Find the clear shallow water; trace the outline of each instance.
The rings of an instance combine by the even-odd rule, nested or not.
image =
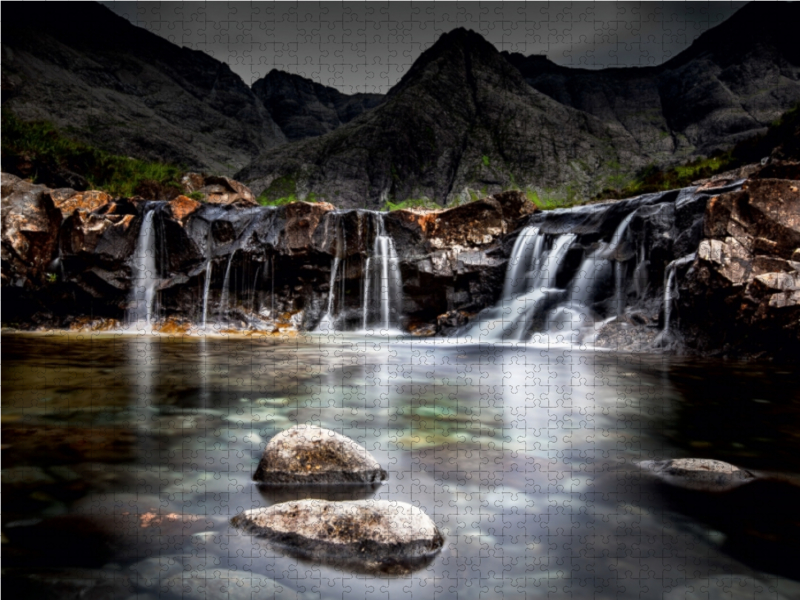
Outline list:
[[[255,585],[265,577],[280,583],[278,597],[327,598],[613,598],[684,598],[682,587],[712,577],[710,585],[759,598],[800,597],[800,586],[782,566],[752,555],[735,531],[721,531],[639,473],[634,461],[686,456],[719,458],[754,469],[800,473],[800,377],[792,368],[571,350],[567,347],[484,345],[326,335],[276,342],[253,337],[181,338],[73,334],[3,336],[3,432],[4,588],[31,595],[137,598],[272,597]],[[293,497],[257,487],[250,479],[265,443],[276,433],[300,422],[336,429],[367,447],[390,474],[372,496],[417,504],[429,514],[447,537],[444,549],[430,564],[410,575],[392,577],[352,571],[300,560],[230,527],[228,520],[239,512]],[[230,582],[219,597],[211,595],[219,581]]]

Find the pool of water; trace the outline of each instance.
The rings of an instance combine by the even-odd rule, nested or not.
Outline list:
[[[636,461],[687,456],[711,457],[791,478],[800,471],[800,374],[795,368],[764,363],[733,363],[527,345],[462,345],[445,341],[349,336],[310,336],[276,341],[255,337],[176,338],[104,334],[3,334],[2,414],[3,589],[30,597],[83,598],[528,598],[800,598],[797,544],[750,514],[781,510],[780,489],[750,502],[677,496],[639,472]],[[292,498],[293,492],[262,489],[250,480],[264,446],[274,434],[301,422],[337,430],[364,445],[390,474],[378,489],[353,491],[351,495],[409,502],[424,509],[447,537],[442,553],[411,574],[391,575],[304,561],[231,527],[228,520],[239,512]]]

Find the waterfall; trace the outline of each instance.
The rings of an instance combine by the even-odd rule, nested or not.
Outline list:
[[[553,297],[563,294],[563,290],[554,289],[556,277],[570,247],[577,237],[575,234],[562,234],[555,238],[549,251],[544,250],[546,236],[534,227],[524,229],[517,239],[510,258],[503,294],[498,306],[489,310],[481,320],[470,328],[468,335],[497,341],[518,340],[525,341],[532,326]]]
[[[207,258],[204,282],[202,318],[202,328],[205,329],[207,324],[208,304],[213,266],[213,237],[211,225],[209,222],[206,238],[206,242],[205,253]]]
[[[265,265],[259,264],[256,270],[253,282],[252,290],[251,307],[251,312],[257,315],[257,286],[262,267]]]
[[[270,281],[271,285],[270,304],[270,315],[272,319],[275,319],[275,276],[274,259],[274,255],[270,255]]]
[[[150,209],[144,214],[132,261],[132,285],[127,320],[130,325],[141,324],[148,330],[152,329],[153,315],[153,306],[158,282],[156,260],[156,235],[153,222],[155,210]]]
[[[539,272],[545,237],[541,235],[537,227],[525,227],[515,241],[505,280],[501,299],[510,299],[525,290],[525,284],[528,277]]]
[[[222,318],[227,313],[229,300],[229,280],[231,267],[237,248],[234,248],[231,252],[227,264],[224,276],[222,289],[221,292],[220,302],[218,312]]]
[[[367,259],[364,289],[363,323],[365,331],[372,322],[385,330],[399,327],[399,317],[402,311],[402,280],[399,268],[399,260],[393,240],[385,231],[383,214],[377,213],[378,230],[374,241],[372,255]],[[372,280],[376,280],[376,284],[372,285]]]
[[[324,332],[330,332],[334,330],[335,323],[336,319],[333,313],[334,305],[335,287],[336,277],[340,260],[338,255],[334,257],[334,258],[331,270],[331,277],[329,285],[329,290],[326,313],[325,313],[317,327],[317,331]]]
[[[667,265],[664,276],[665,279],[663,301],[664,323],[664,327],[655,340],[653,344],[658,347],[668,345],[671,341],[670,323],[674,301],[679,297],[677,283],[677,269],[694,261],[696,257],[696,253],[692,253],[674,260]]]
[[[624,312],[626,304],[626,296],[625,275],[626,265],[618,255],[620,248],[624,242],[627,232],[630,223],[637,211],[633,211],[625,217],[615,230],[606,251],[605,256],[614,261],[614,278],[615,282],[614,307],[617,316],[621,316]]]
[[[365,270],[364,287],[362,302],[362,327],[365,331],[367,329],[369,310],[369,300],[368,302],[370,291],[370,260],[369,256],[366,260],[364,270]]]
[[[338,319],[338,315],[334,311],[335,307],[336,287],[337,276],[339,271],[339,265],[342,264],[341,288],[339,292],[340,300],[340,308],[344,306],[345,293],[346,259],[347,250],[346,245],[346,233],[344,227],[344,221],[339,214],[333,214],[332,219],[336,243],[332,265],[326,311],[315,330],[319,332],[331,332],[335,330],[336,323]],[[328,231],[326,227],[326,236]]]

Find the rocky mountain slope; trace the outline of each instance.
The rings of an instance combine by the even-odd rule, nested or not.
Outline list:
[[[47,119],[75,138],[115,154],[183,165],[191,169],[229,174],[241,168],[261,152],[286,142],[286,137],[253,92],[229,67],[204,53],[180,47],[117,16],[100,4],[87,2],[78,4],[13,3],[3,6],[2,37],[2,105],[23,120]]]
[[[540,56],[501,53],[477,34],[459,29],[446,34],[419,59],[378,108],[330,134],[280,152],[268,151],[236,176],[272,196],[317,194],[339,205],[379,207],[386,201],[425,196],[443,204],[468,196],[468,190],[491,192],[515,186],[562,198],[593,194],[612,181],[622,181],[644,165],[670,166],[732,147],[735,143],[764,132],[766,126],[800,99],[800,55],[790,27],[798,7],[790,3],[759,5],[752,3],[726,22],[701,36],[689,49],[659,67],[608,69],[593,71],[560,67]]]
[[[440,204],[469,200],[511,188],[527,189],[555,200],[587,198],[606,188],[619,189],[643,166],[668,167],[723,149],[765,130],[766,126],[800,99],[800,54],[792,29],[799,9],[792,3],[753,3],[695,41],[690,48],[661,66],[592,71],[559,67],[543,57],[501,53],[479,35],[459,28],[443,35],[386,95],[358,94],[351,96],[295,75],[274,71],[250,88],[224,64],[200,52],[179,47],[124,20],[98,4],[48,5],[46,10],[29,3],[13,3],[3,13],[2,105],[22,120],[48,119],[66,134],[115,154],[171,163],[214,174],[232,174],[269,198],[325,199],[341,207],[382,207],[386,202],[428,197]]]
[[[255,82],[252,86],[253,91],[266,107],[289,141],[293,141],[325,134],[350,121],[364,112],[377,106],[383,99],[384,95],[361,93],[349,95],[301,76],[274,69],[263,78]]]
[[[379,207],[388,200],[427,197],[445,203],[459,196],[469,200],[468,188],[489,192],[534,183],[541,187],[557,187],[570,181],[578,192],[589,188],[616,163],[641,167],[638,155],[630,151],[630,134],[620,127],[608,126],[598,118],[562,105],[527,85],[520,74],[491,44],[474,32],[458,29],[443,35],[430,49],[423,53],[397,85],[392,88],[382,104],[327,135],[288,146],[277,151],[268,151],[237,175],[257,192],[266,189],[268,195],[301,197],[313,193],[343,207]]]
[[[504,53],[505,58],[518,69],[531,86],[561,103],[588,113],[625,129],[634,138],[637,150],[662,165],[730,148],[736,143],[759,132],[800,98],[800,51],[793,25],[800,19],[800,7],[795,3],[753,3],[742,9],[721,25],[704,33],[686,50],[667,62],[656,67],[591,70],[561,67],[543,57]]]

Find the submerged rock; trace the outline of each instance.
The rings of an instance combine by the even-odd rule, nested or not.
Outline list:
[[[365,448],[347,437],[330,430],[310,425],[298,425],[278,434],[269,442],[253,477],[257,481],[270,484],[317,484],[370,483],[386,480],[387,474]]]
[[[444,537],[434,523],[421,509],[402,502],[379,500],[364,500],[348,502],[328,502],[320,500],[302,500],[295,502],[287,502],[269,507],[246,511],[232,519],[232,524],[245,531],[265,538],[293,552],[309,559],[361,563],[364,567],[397,566],[430,558],[440,550],[444,542]]]
[[[671,485],[682,488],[701,491],[722,492],[727,491],[753,480],[757,477],[750,472],[725,462],[711,459],[686,458],[660,461],[641,461],[637,465],[644,470],[651,472],[660,479]]]

